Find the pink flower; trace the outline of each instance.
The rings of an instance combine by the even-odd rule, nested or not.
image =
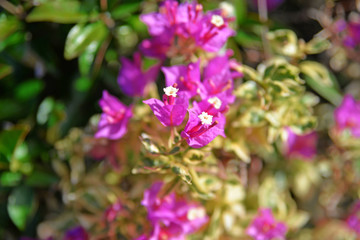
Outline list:
[[[224,93],[227,98],[226,102],[233,103],[236,97],[232,94],[233,90],[233,78],[239,77],[242,75],[237,72],[237,73],[231,71],[230,65],[235,65],[229,60],[229,56],[233,53],[230,51],[223,56],[219,56],[214,58],[209,61],[203,72],[203,79],[204,77],[203,83],[201,86],[200,95],[202,99],[209,98],[207,97],[214,96]]]
[[[131,61],[123,57],[121,60],[122,65],[117,80],[120,87],[122,91],[126,94],[130,96],[143,96],[145,87],[149,83],[155,81],[159,71],[160,65],[156,65],[151,67],[145,72],[142,68],[142,62],[140,53],[134,53],[134,59],[135,60]]]
[[[346,221],[348,226],[358,234],[360,238],[360,201],[357,201],[353,206],[351,212],[351,213],[348,217]]]
[[[351,95],[346,95],[343,99],[343,100],[340,106],[334,111],[334,115],[337,129],[341,130],[341,131],[345,129],[349,129],[354,137],[360,137],[360,102],[356,101],[355,100]]]
[[[104,212],[104,217],[107,222],[112,222],[116,219],[119,214],[119,213],[122,209],[123,208],[121,203],[122,202],[118,201],[116,202],[106,209],[105,214]]]
[[[177,84],[175,82],[174,87],[170,86],[163,89],[165,93],[163,96],[163,101],[158,100],[153,98],[142,102],[148,104],[160,122],[165,126],[176,126],[180,125],[183,121],[186,115],[189,102],[189,98],[186,92],[177,93],[180,89],[176,88]]]
[[[294,158],[299,157],[305,159],[311,159],[315,156],[317,151],[316,149],[317,145],[318,137],[317,133],[314,131],[311,132],[303,135],[298,135],[291,130],[291,128],[287,127],[289,128],[286,128],[287,133],[287,137],[286,156],[291,158],[296,157]]]
[[[106,138],[114,140],[120,138],[127,133],[127,125],[129,120],[132,116],[131,107],[127,107],[123,104],[115,97],[110,94],[105,90],[103,93],[102,99],[98,102],[101,107],[103,112],[100,119],[98,126],[98,130],[96,134],[95,133],[95,138]]]
[[[189,119],[187,123],[183,132],[181,132],[181,137],[185,138],[185,139],[189,145],[194,148],[199,148],[204,146],[210,143],[213,139],[219,135],[225,137],[224,129],[225,123],[225,117],[218,111],[214,116],[205,105],[194,102],[193,104],[193,108],[189,110]]]
[[[360,22],[348,22],[347,25],[346,31],[346,35],[343,41],[343,42],[346,47],[353,48],[360,44]]]
[[[227,24],[234,19],[226,17],[222,11],[216,10],[211,12],[203,13],[202,5],[195,2],[191,3],[186,2],[179,5],[177,1],[169,0],[165,0],[159,9],[159,12],[145,14],[140,17],[143,22],[148,26],[149,32],[153,39],[154,40],[148,40],[142,44],[141,48],[144,54],[150,56],[148,55],[163,57],[159,53],[163,52],[160,46],[170,46],[172,53],[176,52],[181,55],[194,53],[196,49],[200,48],[200,49],[211,52],[216,52],[220,50],[226,42],[229,37],[234,35],[236,33]],[[161,41],[163,44],[157,44],[153,41]],[[175,42],[178,46],[173,46]],[[149,47],[154,45],[154,48]]]
[[[74,228],[73,228],[67,231],[63,239],[64,240],[88,240],[90,239],[89,236],[83,227],[79,226]]]
[[[200,229],[208,220],[205,210],[202,206],[196,203],[187,202],[185,199],[177,199],[174,192],[161,198],[158,196],[163,184],[162,182],[157,182],[152,185],[150,189],[146,190],[141,204],[146,207],[148,212],[148,218],[152,225],[153,229],[149,236],[145,235],[141,236],[138,240],[143,239],[155,240],[160,239],[176,240],[185,239],[186,235],[193,233]]]
[[[199,62],[188,64],[190,65],[184,66],[186,65],[181,65],[169,67],[162,67],[162,70],[165,76],[166,80],[166,86],[170,86],[176,83],[180,91],[185,91],[189,93],[190,97],[192,97],[198,94],[199,88],[201,84],[200,75],[200,62],[198,61]]]
[[[287,231],[287,228],[285,224],[281,222],[277,222],[273,216],[271,209],[265,208],[261,208],[263,209],[259,209],[258,215],[247,228],[246,231],[247,234],[252,237],[256,240],[268,240],[275,239],[275,238],[279,240],[284,239]]]

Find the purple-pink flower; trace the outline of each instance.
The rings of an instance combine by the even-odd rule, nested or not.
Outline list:
[[[169,86],[163,89],[165,93],[163,96],[163,101],[158,100],[153,98],[143,101],[146,104],[148,104],[160,122],[165,126],[176,126],[180,125],[183,121],[186,115],[189,102],[189,98],[187,92],[179,92],[178,94],[179,89],[175,87],[178,85],[176,83],[172,86]]]
[[[360,238],[360,201],[357,201],[353,206],[351,212],[352,213],[348,216],[346,221],[348,226],[357,233]]]
[[[187,235],[195,232],[208,222],[208,217],[204,209],[200,204],[189,202],[181,198],[176,198],[175,193],[172,193],[163,197],[159,196],[160,191],[164,183],[160,182],[156,182],[149,189],[145,191],[143,200],[142,201],[142,205],[146,207],[148,212],[148,218],[153,227],[152,232],[148,235],[142,235],[138,240],[142,239],[151,240],[165,239],[172,240],[185,240]]]
[[[256,217],[251,223],[246,230],[246,232],[249,236],[253,237],[254,240],[264,240],[279,239],[277,240],[285,239],[286,231],[287,233],[287,228],[285,224],[281,222],[276,221],[272,213],[271,209],[267,208],[260,208],[258,214]]]
[[[199,86],[201,85],[200,72],[200,63],[199,61],[195,63],[190,63],[188,66],[182,65],[167,67],[162,67],[162,70],[165,76],[167,86],[171,86],[176,83],[180,91],[183,91],[189,93],[190,97],[197,95],[199,90]]]
[[[123,208],[121,203],[122,202],[118,201],[116,202],[106,209],[105,214],[104,212],[104,217],[107,222],[113,222],[118,216],[120,212]]]
[[[353,136],[358,138],[359,136],[360,138],[360,102],[355,100],[351,95],[346,95],[343,99],[343,100],[340,106],[334,111],[334,115],[337,129],[341,131],[346,129],[350,130]]]
[[[211,96],[216,96],[224,92],[226,97],[226,102],[233,103],[235,99],[235,97],[232,92],[233,92],[233,78],[239,77],[242,75],[238,72],[232,72],[230,68],[231,65],[235,64],[229,60],[229,56],[233,53],[230,51],[223,56],[219,56],[214,58],[210,60],[204,69],[203,74],[203,82],[201,86],[200,93],[201,98],[205,99]]]
[[[227,17],[223,11],[217,10],[205,13],[203,11],[202,5],[195,2],[191,3],[187,2],[180,4],[176,1],[172,0],[165,0],[161,5],[158,12],[141,15],[141,19],[148,27],[149,32],[153,39],[149,39],[141,44],[141,49],[145,55],[163,57],[162,54],[165,54],[164,48],[160,48],[165,45],[169,56],[175,54],[186,55],[194,53],[198,48],[210,52],[217,52],[223,47],[229,37],[234,35],[235,33],[228,25],[232,18]],[[156,41],[161,41],[163,44],[157,44]]]
[[[98,130],[95,135],[95,138],[106,138],[114,140],[118,139],[125,135],[127,131],[127,126],[128,122],[132,115],[131,107],[127,107],[122,103],[115,97],[110,94],[104,89],[102,98],[99,102],[100,107],[101,107],[103,112],[100,119],[98,126]]]
[[[317,151],[316,149],[317,147],[318,136],[316,132],[314,131],[308,133],[303,135],[299,135],[294,132],[288,127],[287,129],[286,127],[287,135],[286,152],[286,156],[290,158],[294,158],[311,159],[316,155]]]
[[[159,71],[160,65],[155,65],[151,67],[147,70],[143,70],[142,62],[140,53],[138,52],[133,55],[133,62],[126,58],[121,58],[121,63],[122,65],[117,80],[119,85],[121,89],[126,95],[133,96],[144,96],[144,90],[147,84],[156,80],[157,75]]]
[[[350,48],[353,48],[359,45],[360,43],[360,22],[348,22],[347,25],[346,32],[346,36],[345,36],[343,41],[344,45]]]
[[[73,228],[69,230],[66,232],[64,237],[63,240],[88,240],[90,239],[88,234],[84,228],[80,226]]]
[[[219,135],[225,137],[224,129],[225,123],[225,117],[220,112],[216,112],[216,114],[212,115],[207,106],[202,104],[199,105],[197,102],[193,102],[193,108],[189,110],[189,119],[185,127],[184,131],[181,132],[181,137],[183,137],[191,147],[195,148],[199,148],[204,146],[210,143],[213,139]],[[214,107],[216,103],[212,103],[210,106]]]

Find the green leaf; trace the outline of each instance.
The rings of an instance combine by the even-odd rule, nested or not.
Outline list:
[[[25,184],[30,186],[39,187],[46,187],[51,185],[57,182],[58,178],[54,175],[49,173],[37,171],[34,171],[31,175],[26,178]]]
[[[329,48],[331,45],[331,43],[326,39],[318,37],[316,39],[316,37],[314,38],[306,44],[306,46],[305,50],[307,54],[317,54],[322,52]]]
[[[319,63],[312,61],[304,61],[299,64],[300,69],[304,76],[306,82],[313,90],[333,104],[338,106],[342,100],[342,96],[339,90],[337,81],[335,77],[326,67]]]
[[[22,186],[15,188],[11,193],[8,199],[8,203],[7,208],[9,215],[10,218],[13,222],[20,230],[24,230],[28,219],[33,210],[34,206],[34,194],[31,188],[23,186]]]
[[[260,37],[257,36],[253,34],[251,34],[241,30],[239,30],[238,29],[237,34],[235,37],[236,42],[242,46],[247,47],[260,47],[261,45],[261,41]]]
[[[17,116],[21,113],[22,109],[22,105],[18,102],[13,100],[14,99],[0,99],[0,120],[2,120],[16,117]]]
[[[1,174],[0,181],[1,185],[4,186],[14,186],[18,185],[21,180],[22,176],[22,174],[17,172],[4,172]]]
[[[114,19],[121,19],[131,15],[139,9],[141,3],[139,2],[134,2],[130,3],[124,3],[119,6],[115,8],[111,11],[111,14]]]
[[[296,35],[292,30],[286,29],[280,29],[275,31],[267,33],[267,38],[269,39],[270,43],[271,46],[275,53],[286,56],[290,56],[293,57],[298,55],[299,54],[298,49],[298,39]]]
[[[86,48],[84,52],[80,55],[78,60],[80,73],[84,76],[88,75],[90,73],[91,67],[92,65],[98,49],[99,44],[95,43],[92,43]]]
[[[20,23],[15,16],[6,16],[5,14],[1,14],[0,17],[0,41],[4,40],[9,36],[20,28]]]
[[[16,87],[15,92],[16,97],[21,100],[27,100],[35,97],[43,90],[44,86],[44,84],[42,80],[36,79],[32,79],[24,82],[23,82]]]
[[[78,24],[73,27],[70,31],[68,35],[66,40],[64,54],[65,58],[69,60],[74,58],[78,56],[87,50],[97,49],[102,42],[105,38],[108,32],[106,26],[100,21],[86,25],[82,24]]]
[[[81,77],[77,79],[75,83],[75,87],[77,91],[82,92],[88,91],[91,86],[91,82],[92,83],[90,79],[86,77]]]
[[[233,0],[232,3],[234,5],[236,14],[236,18],[238,23],[242,23],[245,19],[247,15],[247,1],[245,0]]]
[[[22,126],[18,126],[11,129],[2,131],[0,134],[0,153],[4,154],[8,159],[9,162],[14,157],[14,153],[16,149],[24,140],[26,136],[29,131],[29,127],[26,125]]]
[[[49,22],[64,23],[64,24],[71,23],[85,22],[88,18],[88,15],[80,11],[80,6],[81,6],[80,2],[71,0],[67,1],[55,0],[57,1],[52,1],[46,2],[34,8],[26,18],[26,22]]]
[[[1,79],[12,73],[13,70],[12,67],[8,65],[0,64],[0,79]]]

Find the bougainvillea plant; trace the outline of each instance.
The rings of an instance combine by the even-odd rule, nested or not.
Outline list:
[[[19,89],[5,92],[18,96],[19,105],[31,103],[31,94],[41,93],[43,87],[55,93],[62,85],[49,86],[36,78],[50,80],[49,76],[66,73],[38,56],[56,56],[55,52],[47,52],[29,41],[38,37],[33,29],[42,22],[49,29],[67,33],[63,56],[71,67],[77,57],[78,70],[67,101],[62,102],[56,94],[52,98],[39,94],[39,104],[33,103],[37,112],[22,120],[15,121],[17,103],[0,99],[0,113],[8,111],[11,117],[1,125],[0,140],[0,210],[4,217],[0,217],[0,234],[4,234],[4,239],[72,240],[113,239],[153,240],[244,239],[264,240],[297,239],[360,239],[360,85],[353,80],[359,63],[360,17],[356,5],[327,1],[322,8],[311,2],[306,8],[317,28],[302,32],[289,9],[296,9],[296,1],[257,0],[221,1],[170,0],[156,1],[126,1],[106,0],[83,2],[63,0],[49,1],[44,0],[25,3],[16,1],[0,2],[6,13],[0,12],[0,65],[0,85],[9,88],[14,84],[8,78],[24,74],[16,71],[22,64],[32,69],[36,79],[29,80]],[[21,50],[37,48],[41,54],[34,54],[32,50],[20,55]],[[347,64],[353,66],[351,71],[340,72]],[[7,65],[1,62],[21,61],[17,65]],[[299,36],[293,30],[285,28],[287,24],[294,27]],[[14,50],[15,43],[24,45]]]

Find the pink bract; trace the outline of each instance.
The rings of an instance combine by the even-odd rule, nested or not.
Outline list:
[[[127,126],[128,122],[132,115],[131,107],[128,107],[122,103],[115,97],[110,94],[104,89],[103,95],[99,103],[103,111],[98,126],[98,130],[95,135],[95,138],[106,138],[114,140],[119,139],[126,134],[127,130]]]
[[[281,222],[276,221],[274,217],[273,216],[271,209],[267,208],[263,208],[259,209],[258,214],[248,227],[245,232],[255,240],[269,240],[274,239],[281,240],[285,240],[285,236],[287,231],[287,228],[285,224]]]
[[[360,102],[355,100],[351,95],[346,95],[343,99],[342,103],[341,104],[334,112],[334,116],[336,124],[337,129],[341,130],[341,131],[346,129],[350,130],[353,136],[359,138],[360,136]]]

